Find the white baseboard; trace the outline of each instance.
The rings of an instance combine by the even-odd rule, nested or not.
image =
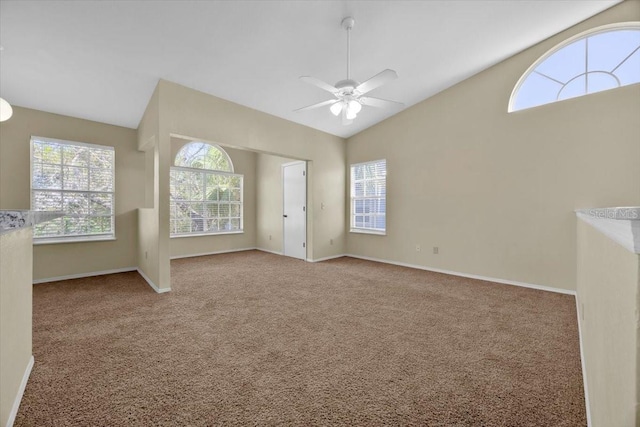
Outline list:
[[[17,395],[15,397],[7,422],[6,427],[12,427],[15,421],[19,408],[26,386],[31,372],[34,365],[34,356],[32,355],[29,360],[28,364],[24,372],[18,391]]]
[[[390,264],[423,270],[440,273],[462,277],[486,281],[503,284],[529,288],[546,291],[576,296],[576,291],[569,290],[521,282],[495,278],[471,274],[463,273],[447,270],[406,263],[386,260],[351,254],[345,254],[345,256],[366,260]]]
[[[106,270],[94,272],[83,273],[64,276],[60,276],[41,279],[33,280],[33,284],[38,284],[72,279],[83,278],[104,275],[135,271],[138,269],[135,267],[127,267],[118,269]]]
[[[160,289],[143,271],[139,268],[135,269],[152,288],[156,293],[163,293],[170,292],[172,288],[168,288]]]
[[[255,248],[260,251],[269,253],[282,256],[283,254],[284,256],[283,252],[278,251],[274,251],[263,248],[257,247],[259,248]]]
[[[72,279],[84,278],[105,275],[127,272],[137,271],[152,288],[158,293],[163,293],[168,292],[172,289],[159,289],[139,267],[129,267],[118,269],[106,270],[95,272],[83,273],[71,275],[54,277],[42,279],[34,280],[32,284],[39,284]]]
[[[585,401],[587,423],[587,427],[591,427],[592,425],[590,407],[589,395],[588,393],[587,378],[584,347],[582,332],[582,328],[581,313],[579,305],[579,300],[576,294],[576,310],[577,314],[580,350],[581,363],[581,367],[583,375],[583,382]]]
[[[329,256],[321,258],[313,259],[307,259],[307,262],[320,262],[329,260],[339,258],[346,256],[345,254],[339,254],[337,255]]]
[[[424,270],[429,271],[474,279],[541,290],[571,295],[576,295],[576,291],[533,284],[464,273],[412,264],[352,254],[340,254],[336,255],[315,259],[307,259],[306,262],[320,262],[346,256],[354,258]],[[157,293],[169,292],[170,289],[160,289],[144,274],[140,268],[134,267],[125,268],[85,273],[34,280],[32,284],[37,284],[65,280],[126,272],[137,271],[149,284]],[[253,250],[258,250],[279,255],[283,255],[283,253],[255,247],[243,248],[177,256],[171,257],[172,260],[177,259],[221,254]]]
[[[183,255],[172,256],[170,259],[172,260],[177,259],[196,257],[204,256],[221,254],[237,252],[253,250],[260,249],[255,247],[250,247],[246,248],[243,248],[224,250],[202,253]]]
[[[343,257],[346,255],[344,254],[337,254],[339,255],[335,255],[316,259],[307,258],[306,261],[309,262],[319,262],[337,258]],[[267,249],[258,247],[257,250],[277,255],[283,256],[285,254],[282,252],[269,250]]]

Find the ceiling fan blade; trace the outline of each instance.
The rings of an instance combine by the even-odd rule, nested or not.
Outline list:
[[[386,69],[356,87],[354,90],[361,94],[364,94],[388,82],[397,78],[397,74],[394,70]]]
[[[378,98],[368,97],[362,97],[358,98],[362,105],[380,108],[386,108],[391,107],[404,106],[404,104],[399,102],[382,99]]]
[[[347,125],[349,125],[353,123],[353,120],[347,118],[347,112],[346,114],[347,108],[343,108],[342,111],[342,124],[346,126]]]
[[[298,109],[294,110],[294,112],[298,112],[305,111],[321,107],[328,105],[331,105],[337,102],[339,102],[340,101],[336,99],[332,99],[330,100],[329,100],[318,103]]]
[[[339,90],[333,86],[323,81],[313,77],[309,76],[302,76],[301,75],[300,80],[318,87],[333,94],[335,94],[339,92]]]

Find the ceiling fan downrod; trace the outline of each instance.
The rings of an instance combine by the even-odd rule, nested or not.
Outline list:
[[[355,19],[349,16],[344,18],[341,23],[342,27],[347,31],[347,80],[350,80],[350,32],[353,28],[355,24]]]

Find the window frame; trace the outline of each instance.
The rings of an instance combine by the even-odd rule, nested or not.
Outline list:
[[[35,192],[47,192],[58,193],[62,195],[65,193],[103,194],[108,193],[111,195],[111,211],[110,215],[99,215],[111,218],[111,233],[87,234],[69,234],[57,236],[36,236],[36,229],[34,228],[33,245],[105,241],[116,240],[116,181],[115,177],[116,161],[116,147],[77,141],[73,141],[32,135],[30,138],[30,207],[34,211],[34,196]],[[34,172],[34,145],[37,141],[48,143],[54,143],[63,146],[76,146],[111,151],[113,154],[111,168],[111,177],[112,191],[75,190],[34,188],[33,184]],[[61,169],[64,165],[62,157],[59,163]],[[64,177],[61,177],[61,187],[64,187]],[[63,217],[59,218],[60,222],[69,215],[65,214]],[[92,170],[89,164],[85,169]],[[91,215],[86,215],[86,217],[91,217]]]
[[[386,158],[375,160],[350,164],[349,172],[350,182],[350,217],[349,224],[351,233],[355,233],[376,235],[385,236],[387,232],[387,211],[386,207],[387,195],[387,177],[388,173],[387,160]],[[354,179],[355,175],[354,171],[356,167],[372,164],[378,164],[384,161],[385,169],[384,183],[385,189],[384,196],[354,196],[356,181],[363,182],[374,180],[378,180],[381,178],[373,178],[358,180]],[[384,199],[385,205],[384,217],[385,219],[385,225],[384,229],[366,228],[355,226],[355,219],[356,215],[355,208],[355,201],[360,200],[372,199],[370,198],[380,199]]]
[[[239,205],[239,230],[234,230],[202,231],[198,230],[185,233],[174,233],[173,200],[170,196],[170,203],[169,207],[170,211],[170,238],[179,238],[222,235],[233,234],[244,234],[244,174],[239,174],[234,172],[234,166],[231,158],[227,152],[217,144],[194,140],[186,144],[178,150],[170,168],[170,187],[171,185],[171,174],[174,170],[201,174],[203,180],[207,175],[237,177],[240,179],[240,202],[226,201],[218,201],[213,203],[235,204]],[[187,145],[194,143],[206,144],[220,151],[226,156],[230,171],[226,171],[202,168],[196,168],[184,166],[176,166],[175,162],[180,153]],[[203,193],[203,200],[199,201],[188,200],[187,203],[204,203],[205,198]],[[236,217],[227,216],[230,219],[235,219]],[[202,191],[206,191],[205,186]]]
[[[512,113],[552,104],[570,99],[574,99],[600,92],[604,92],[622,87],[629,86],[640,83],[640,82],[633,83],[618,87],[595,92],[588,92],[582,95],[565,99],[558,99],[554,101],[518,109],[515,109],[515,104],[520,90],[523,84],[529,77],[533,73],[536,68],[557,52],[580,40],[600,34],[614,31],[627,30],[633,30],[640,31],[640,21],[628,21],[626,22],[619,22],[600,26],[581,32],[558,43],[537,59],[528,67],[518,80],[511,93],[509,100],[507,112]],[[572,77],[573,80],[581,75]]]

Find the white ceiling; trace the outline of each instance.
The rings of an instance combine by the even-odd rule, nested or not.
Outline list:
[[[297,77],[308,74],[333,84],[346,77],[346,33],[340,26],[341,18],[350,15],[357,19],[352,34],[352,78],[363,81],[388,67],[397,71],[400,78],[372,92],[372,96],[401,101],[407,108],[514,54],[618,3],[620,0],[597,1],[484,0],[456,1],[57,1],[0,1],[0,45],[4,46],[0,59],[0,96],[15,105],[129,127],[136,128],[159,78],[169,80],[273,115],[346,138],[389,117],[402,109],[381,110],[365,107],[351,126],[345,126],[325,108],[296,114],[295,109],[328,99],[332,95],[300,81]]]

